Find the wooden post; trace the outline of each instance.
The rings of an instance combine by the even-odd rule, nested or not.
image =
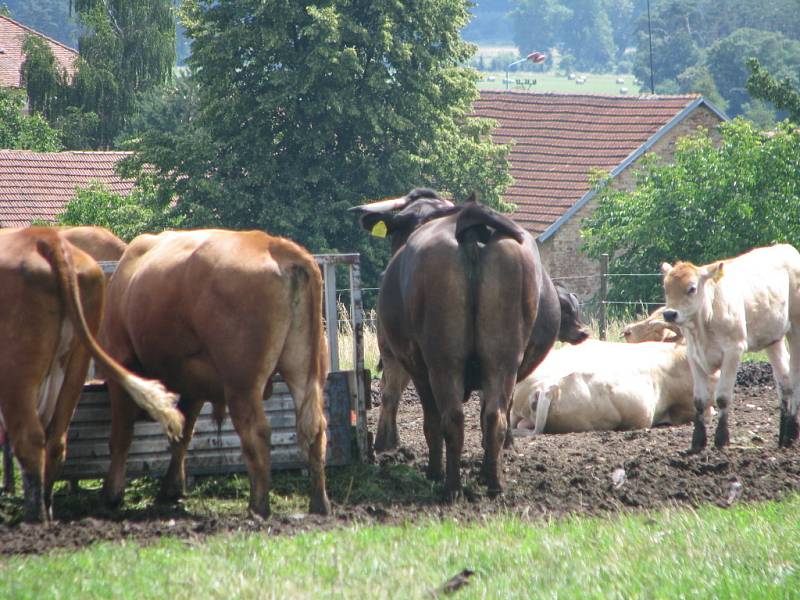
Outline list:
[[[15,494],[14,461],[9,438],[7,432],[3,446],[3,455],[4,483],[3,488],[4,492],[11,495]]]
[[[599,336],[601,340],[606,340],[607,324],[607,304],[606,306],[608,287],[608,268],[609,254],[601,254],[601,261],[600,284],[599,301],[600,299],[599,311]]]

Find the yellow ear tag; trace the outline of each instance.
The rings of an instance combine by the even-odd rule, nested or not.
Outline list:
[[[388,232],[387,226],[386,226],[385,222],[381,220],[376,223],[371,230],[371,234],[376,237],[385,238]]]
[[[713,281],[716,283],[720,281],[724,274],[722,265],[720,265],[713,275]]]

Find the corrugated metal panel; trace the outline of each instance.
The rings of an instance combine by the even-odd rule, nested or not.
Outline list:
[[[109,469],[110,405],[105,386],[86,386],[68,432],[67,459],[59,475],[59,479],[85,479],[105,477]],[[221,474],[247,471],[242,457],[239,438],[230,419],[226,418],[219,430],[213,420],[211,406],[208,402],[201,411],[187,455],[186,472],[193,475]],[[330,372],[325,389],[325,412],[328,423],[327,465],[344,465],[355,461],[351,412],[354,408],[355,391],[350,389],[351,372]],[[294,403],[285,383],[278,381],[274,383],[272,396],[263,403],[272,427],[272,469],[286,469],[307,466],[297,446]],[[127,460],[127,476],[157,476],[166,472],[170,459],[169,444],[158,423],[140,421],[135,424],[133,441]]]

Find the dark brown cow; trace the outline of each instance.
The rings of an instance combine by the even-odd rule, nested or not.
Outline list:
[[[391,355],[388,350],[384,351],[386,342],[378,331],[378,342],[381,353],[382,369],[383,373],[382,380],[381,406],[374,446],[377,453],[396,449],[400,443],[397,425],[397,412],[402,394],[411,379],[399,361]],[[576,295],[569,292],[560,285],[556,284],[561,314],[561,321],[558,334],[558,340],[570,344],[580,344],[590,336],[580,319],[579,303]],[[511,429],[509,427],[505,445],[509,447],[512,443]]]
[[[250,480],[250,513],[264,517],[269,516],[270,460],[270,425],[261,404],[271,375],[279,371],[295,400],[300,447],[309,459],[311,475],[311,512],[326,514],[331,510],[325,488],[326,420],[323,411],[323,388],[327,374],[327,349],[322,320],[322,278],[313,256],[295,243],[257,231],[198,230],[138,236],[128,247],[109,285],[109,308],[103,321],[101,336],[110,353],[133,370],[156,377],[181,394],[180,407],[186,417],[183,439],[172,446],[172,460],[158,496],[166,501],[183,495],[185,482],[184,458],[201,405],[210,400],[220,420],[226,405],[239,437]],[[104,488],[107,500],[113,504],[121,502],[125,481],[125,464],[137,411],[118,386],[109,384],[112,406],[111,466]]]
[[[481,390],[484,460],[482,469],[491,494],[503,491],[500,465],[514,385],[537,366],[556,342],[562,320],[557,290],[541,265],[538,250],[532,237],[509,219],[473,201],[456,207],[429,190],[414,190],[403,198],[360,206],[362,225],[373,233],[390,236],[394,255],[384,274],[379,293],[378,315],[383,365],[399,364],[411,377],[423,403],[424,431],[429,449],[428,477],[435,479],[443,477],[442,456],[443,442],[447,447],[446,488],[449,499],[461,493],[460,460],[463,444],[463,402],[473,390]]]
[[[103,308],[105,279],[96,262],[87,254],[68,242],[64,234],[56,229],[39,227],[0,231],[0,336],[4,341],[0,356],[0,413],[14,452],[22,467],[25,492],[25,520],[49,520],[52,516],[52,486],[66,453],[66,432],[81,392],[90,356],[102,365],[109,377],[130,393],[136,402],[162,423],[170,436],[178,437],[182,426],[182,416],[173,406],[175,398],[157,382],[143,380],[118,365],[98,346],[93,336],[98,329]]]

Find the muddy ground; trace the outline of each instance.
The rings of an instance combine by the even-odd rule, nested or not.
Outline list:
[[[181,507],[148,507],[108,513],[100,508],[99,491],[84,492],[81,501],[70,503],[66,489],[56,497],[56,522],[47,527],[15,523],[15,518],[4,518],[0,500],[0,554],[39,553],[51,550],[78,548],[99,540],[134,540],[146,542],[167,534],[197,541],[210,534],[239,531],[260,531],[272,535],[334,527],[350,523],[395,523],[418,520],[423,516],[479,519],[497,513],[512,513],[531,520],[568,514],[609,514],[623,510],[655,509],[668,506],[730,505],[734,503],[774,499],[800,489],[800,448],[777,450],[778,413],[776,395],[768,364],[747,364],[740,370],[731,422],[731,446],[723,451],[711,450],[692,456],[684,454],[693,433],[691,425],[630,432],[604,432],[516,438],[515,449],[506,453],[504,467],[508,489],[500,498],[490,499],[478,478],[481,460],[479,406],[475,400],[466,403],[466,434],[463,464],[466,498],[452,506],[437,502],[442,486],[428,484],[422,477],[428,454],[422,431],[422,412],[412,389],[406,391],[399,413],[401,449],[377,457],[374,465],[359,468],[357,478],[373,478],[374,488],[390,491],[386,494],[353,491],[353,471],[328,470],[335,515],[325,518],[300,514],[275,514],[265,522],[245,517],[243,501],[235,512],[201,513]],[[370,428],[373,432],[379,410],[376,406],[368,412]],[[5,506],[19,506],[19,499],[5,499]],[[378,382],[374,383],[372,396],[378,399]]]

